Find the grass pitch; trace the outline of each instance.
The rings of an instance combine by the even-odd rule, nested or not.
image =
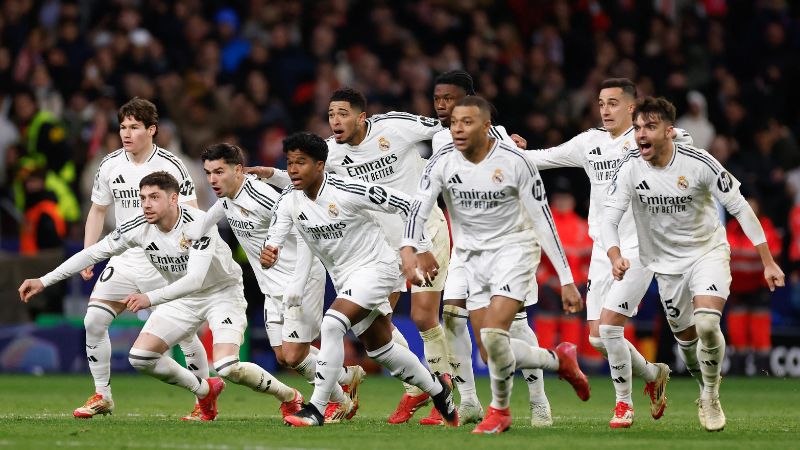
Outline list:
[[[632,429],[612,431],[608,426],[614,399],[611,381],[603,377],[592,378],[592,398],[586,403],[579,401],[567,384],[554,378],[546,378],[546,389],[553,409],[554,427],[536,430],[530,426],[526,384],[517,377],[512,402],[513,425],[510,431],[498,436],[477,436],[469,434],[473,425],[451,429],[418,425],[415,420],[405,425],[388,425],[385,421],[401,396],[402,388],[397,380],[383,376],[368,376],[361,390],[361,408],[354,420],[338,425],[309,429],[295,429],[282,425],[277,402],[272,398],[229,383],[219,402],[220,417],[214,423],[183,423],[177,419],[191,410],[192,398],[186,391],[144,376],[114,376],[113,383],[116,410],[114,415],[85,420],[74,419],[70,413],[91,394],[91,377],[0,375],[0,396],[4,410],[0,415],[0,448],[59,448],[200,449],[220,450],[231,449],[345,448],[358,449],[449,449],[461,446],[465,449],[495,448],[590,449],[604,448],[625,449],[779,449],[800,448],[800,380],[761,378],[726,378],[723,383],[721,401],[727,417],[727,426],[722,433],[708,433],[700,428],[694,401],[697,396],[697,385],[688,378],[673,378],[667,389],[669,405],[663,418],[657,422],[650,418],[647,398],[640,395],[642,383],[639,379],[634,383],[636,420]],[[298,377],[286,376],[283,380],[309,396],[313,388]],[[479,392],[485,408],[489,398],[488,379],[478,379]],[[426,408],[415,415],[417,420],[430,411]]]

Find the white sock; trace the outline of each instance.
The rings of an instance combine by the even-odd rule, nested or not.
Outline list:
[[[512,350],[508,331],[496,328],[483,328],[481,331],[481,338],[488,355],[488,366],[490,377],[490,384],[492,395],[491,407],[498,409],[505,409],[509,407],[516,362],[514,354]],[[517,341],[526,346],[523,341]]]
[[[598,336],[593,336],[589,335],[589,341],[590,345],[598,351],[603,357],[607,359],[607,352],[602,339]]]
[[[428,393],[431,397],[442,391],[442,386],[430,371],[428,371],[418,358],[408,349],[393,342],[389,342],[384,346],[366,353],[373,359],[386,369],[395,377],[415,386],[422,391]]]
[[[314,384],[319,350],[312,346],[309,346],[309,352],[304,360],[299,364],[292,368],[295,370],[306,379],[309,383]],[[340,368],[340,372],[337,378],[337,383],[334,385],[330,400],[333,402],[340,402],[344,400],[344,393],[340,385],[344,383],[339,382],[346,374],[344,368]]]
[[[522,374],[528,386],[529,396],[530,403],[548,403],[544,388],[544,381],[542,369],[521,369]],[[512,323],[509,332],[512,338],[521,340],[532,347],[539,347],[538,340],[534,332],[530,327],[527,320],[527,313],[521,312],[516,314],[515,319]]]
[[[158,379],[166,383],[180,386],[194,393],[197,397],[202,398],[206,396],[209,391],[209,387],[206,381],[198,378],[185,368],[171,358],[159,353],[140,349],[132,348],[129,353],[129,362],[136,370]]]
[[[344,359],[344,337],[351,325],[350,320],[343,314],[337,311],[329,309],[324,316],[321,328],[321,347],[317,359],[315,387],[310,401],[320,412],[324,412],[333,392],[338,385],[337,380],[340,374]]]
[[[697,349],[699,339],[697,338],[690,341],[683,341],[677,338],[675,338],[680,350],[680,354],[687,369],[691,376],[696,380],[702,391],[704,383],[698,360]]]
[[[479,403],[476,390],[472,362],[472,343],[467,325],[468,313],[467,309],[452,305],[444,305],[442,314],[444,325],[444,331],[450,353],[449,362],[453,376],[452,380],[458,389],[461,402],[468,401]]]
[[[557,371],[559,367],[559,361],[557,355],[553,351],[532,346],[520,339],[510,338],[510,348],[513,354],[515,361],[515,365],[517,369],[546,369],[550,371]]]
[[[654,365],[646,360],[630,341],[626,339],[626,343],[630,351],[631,357],[631,366],[633,375],[643,378],[646,382],[651,382],[656,379],[658,372],[658,368]],[[608,359],[608,354],[601,338],[589,335],[589,340],[590,343],[597,351],[601,353],[604,358]]]
[[[611,377],[614,383],[614,387],[616,394],[616,401],[626,403],[631,406],[633,405],[631,396],[632,388],[632,382],[631,353],[624,337],[624,327],[612,325],[600,325],[599,328],[601,337],[607,351]]]
[[[89,301],[84,321],[86,336],[86,353],[89,366],[95,385],[95,392],[102,394],[104,398],[110,399],[112,397],[110,384],[111,346],[108,329],[112,321],[116,318],[116,314],[111,308],[100,302]]]
[[[700,398],[709,398],[718,397],[719,383],[725,351],[725,339],[720,327],[721,312],[708,308],[697,308],[694,312],[694,318],[699,340],[697,348],[697,357],[699,361],[703,382],[703,390]]]
[[[272,395],[281,402],[291,401],[295,397],[294,389],[284,384],[258,365],[248,362],[241,362],[237,355],[230,355],[214,362],[214,366],[217,373],[223,378],[237,384],[248,387],[257,392],[267,393]]]
[[[392,342],[393,342],[407,349],[410,348],[407,341],[400,331],[395,327],[393,327],[392,334]],[[403,385],[405,390],[407,394],[413,396],[418,396],[424,392],[411,384],[404,382]]]
[[[449,361],[449,354],[443,328],[441,325],[437,325],[429,330],[419,332],[423,341],[425,358],[432,372],[436,375],[450,374]]]
[[[209,376],[209,365],[206,351],[202,343],[197,335],[194,333],[179,344],[185,358],[187,368],[196,376],[202,379],[207,379]]]

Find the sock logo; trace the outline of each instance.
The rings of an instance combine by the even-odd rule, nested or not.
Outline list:
[[[99,346],[98,345],[92,346],[87,344],[86,347],[86,348],[91,349],[95,349]]]
[[[625,383],[627,380],[622,377],[617,377],[619,378],[612,378],[612,379],[615,383],[622,384],[620,383]]]
[[[615,370],[622,370],[624,369],[626,365],[624,364],[620,365],[611,365],[611,368]]]
[[[707,366],[717,366],[718,364],[719,363],[715,360],[708,360],[704,361],[699,361],[703,364]]]
[[[451,378],[451,380],[455,383],[465,383],[465,380],[461,377],[456,375]]]
[[[322,380],[325,380],[323,376],[318,372],[319,371],[315,372],[315,378]]]
[[[98,359],[96,357],[89,355],[87,358],[88,361],[91,362],[98,362]]]
[[[524,379],[529,383],[532,383],[540,379],[533,374],[530,374],[529,376]]]
[[[428,358],[427,361],[430,364],[437,364],[441,359],[441,357],[436,357],[434,358]]]
[[[188,370],[195,371],[199,370],[199,368],[194,364],[188,364],[187,367]]]

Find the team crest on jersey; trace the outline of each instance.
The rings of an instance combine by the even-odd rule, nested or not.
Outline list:
[[[241,207],[240,208],[240,212],[244,217],[248,217],[249,216],[249,212],[245,209]]]
[[[330,203],[328,209],[329,217],[334,218],[338,217],[339,214],[339,210],[335,203]]]
[[[686,190],[689,186],[689,184],[685,176],[679,176],[678,179],[677,184],[678,188],[682,190]]]
[[[383,137],[380,137],[378,141],[379,148],[383,151],[388,151],[390,147],[390,143],[389,140]]]
[[[497,169],[496,168],[492,176],[492,180],[497,184],[501,184],[504,180],[504,176],[501,169]]]
[[[622,147],[623,152],[627,152],[631,147],[630,146],[630,141],[626,141],[623,145],[623,149]]]
[[[184,251],[188,250],[192,243],[192,241],[188,239],[182,233],[179,243],[179,247]]]

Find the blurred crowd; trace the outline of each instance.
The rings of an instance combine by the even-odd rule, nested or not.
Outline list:
[[[62,237],[82,240],[82,215],[87,209],[95,169],[104,155],[118,147],[116,108],[135,95],[156,103],[161,117],[157,142],[193,164],[198,186],[204,179],[197,158],[207,144],[221,141],[236,142],[248,152],[251,164],[282,166],[281,138],[296,130],[311,130],[325,137],[330,134],[326,119],[329,94],[343,86],[351,86],[367,94],[369,114],[397,110],[432,116],[432,81],[439,72],[463,68],[473,74],[478,92],[496,104],[499,124],[527,139],[529,148],[551,147],[600,122],[596,105],[597,85],[606,77],[626,77],[636,81],[640,95],[664,95],[676,104],[680,115],[677,125],[691,132],[696,146],[710,150],[743,184],[743,193],[759,205],[763,219],[770,221],[788,267],[800,269],[800,151],[796,138],[800,132],[800,74],[800,4],[779,0],[736,1],[714,0],[513,0],[321,1],[275,0],[204,1],[198,0],[4,0],[0,14],[0,175],[3,242],[26,237],[24,223],[31,223],[30,210],[44,201],[53,203],[37,209],[36,218],[56,208],[62,216],[45,225]],[[584,181],[580,173],[569,173],[579,211],[585,212]]]

